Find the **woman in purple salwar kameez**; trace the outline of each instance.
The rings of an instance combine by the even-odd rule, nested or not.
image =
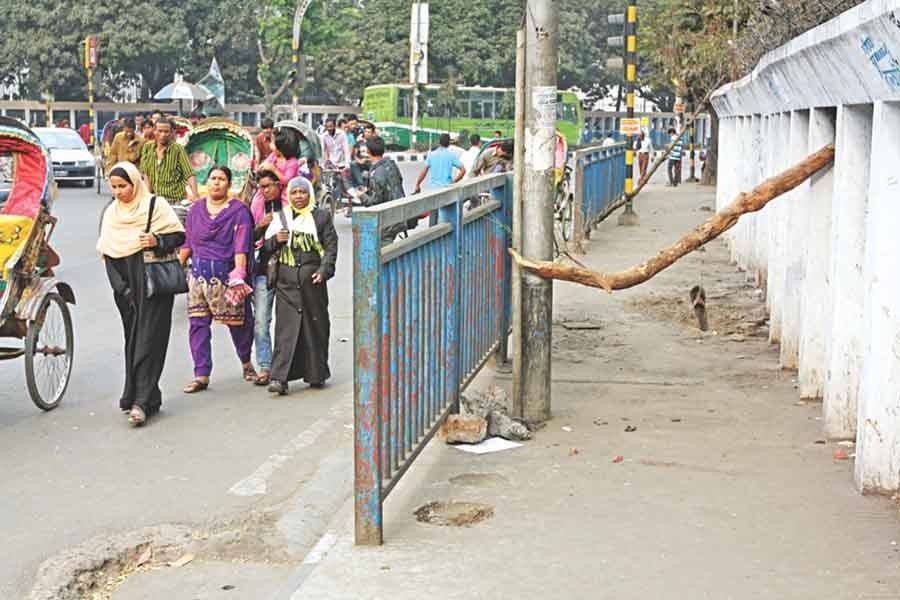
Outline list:
[[[248,207],[237,199],[228,197],[232,172],[226,167],[216,166],[210,172],[207,184],[209,194],[195,203],[188,213],[185,225],[186,241],[180,252],[183,264],[191,257],[191,268],[188,280],[188,311],[190,323],[189,337],[194,366],[194,379],[184,389],[184,393],[194,393],[207,389],[212,368],[211,339],[211,324],[216,323],[227,325],[238,356],[242,364],[244,380],[256,381],[256,374],[251,361],[254,326],[250,298],[252,290],[247,279],[252,273],[249,263],[252,259],[253,219]]]

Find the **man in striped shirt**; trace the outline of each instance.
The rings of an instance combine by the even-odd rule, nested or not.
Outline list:
[[[151,192],[172,202],[182,201],[187,197],[186,186],[190,187],[191,194],[190,199],[194,200],[199,197],[196,179],[184,147],[174,142],[174,128],[169,120],[162,118],[156,123],[153,141],[148,142],[143,146],[140,164],[140,170]]]
[[[671,150],[668,156],[667,166],[668,180],[667,185],[675,187],[680,183],[681,179],[683,141],[674,128],[670,128],[668,132],[670,136],[670,146]]]

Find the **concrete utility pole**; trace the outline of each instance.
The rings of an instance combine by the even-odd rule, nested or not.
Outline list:
[[[312,0],[301,0],[296,6],[293,20],[292,35],[292,53],[291,57],[294,81],[292,99],[292,120],[299,120],[298,106],[299,102],[299,98],[297,92],[297,81],[300,80],[302,86],[306,81],[300,77],[305,77],[305,73],[301,74],[299,71],[300,67],[299,60],[300,40],[302,24],[306,13],[311,5]],[[269,116],[274,118],[274,114]]]
[[[625,43],[626,47],[625,58],[626,101],[627,118],[633,123],[634,118],[634,106],[637,59],[636,50],[637,14],[636,0],[627,0],[625,31]],[[626,136],[626,161],[625,192],[626,196],[630,196],[634,188],[633,182],[634,166],[634,143],[637,136],[630,134]],[[639,218],[633,209],[632,202],[629,198],[618,220],[618,225],[635,226],[639,224]]]
[[[516,75],[515,114],[512,228],[512,248],[522,253],[522,210],[524,193],[525,145],[525,116],[527,111],[526,56],[526,33],[523,27],[517,31],[516,46]],[[520,269],[513,268],[511,276],[511,306],[512,346],[510,354],[513,358],[512,411],[515,416],[524,417],[521,370],[522,362],[519,358],[522,354],[522,312],[521,297],[522,281]]]
[[[526,0],[526,81],[529,95],[525,123],[524,193],[522,211],[522,249],[524,256],[542,260],[553,260],[553,180],[556,139],[558,36],[558,3],[554,0]],[[521,389],[525,420],[542,422],[550,417],[551,384],[552,282],[523,272],[521,295],[522,311],[520,336],[522,351],[513,370],[521,375]]]

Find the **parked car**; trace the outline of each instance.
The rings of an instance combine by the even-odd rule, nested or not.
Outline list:
[[[53,174],[55,181],[60,182],[75,181],[80,182],[86,187],[90,187],[94,184],[96,172],[96,160],[83,141],[78,132],[65,128],[33,128],[34,132],[49,149],[53,168]]]

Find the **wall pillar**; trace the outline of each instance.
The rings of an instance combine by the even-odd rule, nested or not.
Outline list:
[[[801,328],[801,298],[805,267],[805,250],[807,238],[804,225],[807,221],[802,200],[807,193],[810,184],[807,180],[791,193],[785,225],[789,233],[786,237],[783,251],[786,258],[784,292],[784,303],[782,313],[780,360],[783,369],[796,369],[798,365],[800,332]],[[791,112],[788,151],[791,164],[795,164],[808,155],[809,133],[809,110],[800,110]]]
[[[865,258],[865,220],[870,178],[870,161],[872,150],[872,127],[873,107],[868,105],[838,107],[837,116],[831,239],[832,245],[830,278],[833,297],[833,309],[827,356],[827,367],[823,401],[825,436],[831,439],[856,439],[857,395],[860,372],[863,366],[863,336],[864,296],[863,265]]]
[[[900,161],[900,139],[895,135],[900,129],[900,103],[876,102],[873,112],[870,181],[867,208],[863,273],[864,287],[860,292],[865,299],[862,333],[864,341],[864,361],[858,396],[858,423],[855,471],[857,485],[863,492],[895,492],[900,484],[900,407],[897,400],[900,395],[900,311],[897,306],[900,295],[900,271],[896,267],[900,249],[900,177],[897,172]]]
[[[832,295],[829,277],[831,229],[831,210],[833,191],[833,168],[829,166],[811,177],[809,188],[802,203],[808,226],[806,230],[805,275],[802,294],[802,319],[799,356],[799,381],[801,398],[821,398],[824,390],[827,339],[830,328]],[[834,143],[836,110],[831,108],[813,108],[810,116],[809,151],[813,152],[827,144]]]
[[[784,253],[787,217],[790,209],[791,193],[789,192],[771,204],[770,233],[768,244],[769,267],[768,272],[767,297],[769,310],[769,342],[780,343],[781,335],[786,257]],[[786,150],[789,146],[790,113],[780,113],[773,118],[772,141],[769,147],[773,159],[770,176],[776,175],[790,166],[790,156]]]

